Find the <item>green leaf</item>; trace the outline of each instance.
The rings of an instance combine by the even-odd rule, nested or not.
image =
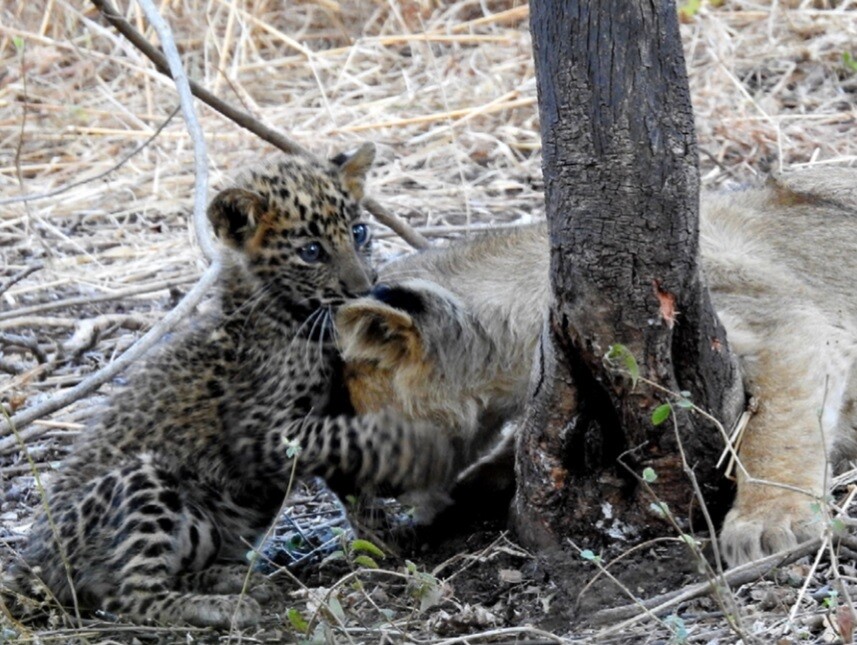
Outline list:
[[[298,550],[306,544],[304,539],[301,535],[297,534],[293,534],[289,536],[286,542],[286,549],[289,551],[294,551]]]
[[[836,518],[830,521],[831,529],[835,535],[842,535],[846,532],[847,528],[846,524],[841,518]]]
[[[669,516],[670,514],[669,508],[667,504],[663,502],[653,502],[649,505],[649,509],[654,513],[660,517],[664,518]]]
[[[441,602],[443,598],[443,589],[441,585],[428,585],[421,589],[419,594],[420,608],[420,612],[423,612],[435,606]]]
[[[671,643],[687,643],[688,634],[684,620],[677,615],[673,614],[665,618],[664,622],[672,632]]]
[[[14,47],[19,51],[23,49],[25,45],[25,42],[22,36],[15,36],[12,40]]]
[[[672,410],[671,404],[665,403],[657,407],[653,412],[651,417],[651,421],[654,426],[659,426],[669,418]]]
[[[591,562],[596,563],[596,564],[602,562],[601,556],[596,554],[589,549],[585,549],[580,552],[580,556],[584,559]]]
[[[364,554],[356,556],[353,560],[354,564],[370,569],[379,569],[379,566],[375,560],[371,557]]]
[[[650,467],[646,467],[643,471],[642,476],[643,480],[648,483],[654,483],[657,479],[657,473]]]
[[[330,599],[328,602],[328,607],[333,615],[342,623],[344,623],[346,619],[345,613],[338,598],[335,595],[330,597]]]
[[[845,67],[852,72],[857,72],[857,61],[854,57],[850,52],[847,51],[842,53],[842,60]]]
[[[351,543],[350,548],[352,552],[356,552],[360,551],[368,553],[376,557],[383,559],[385,555],[381,549],[369,541],[361,539],[356,539]]]
[[[624,344],[615,344],[609,346],[605,359],[612,364],[620,363],[632,380],[632,386],[635,388],[640,375],[639,366],[632,352]]]
[[[345,552],[342,550],[336,550],[324,558],[319,564],[320,567],[331,562],[344,559],[345,557]]]
[[[299,610],[290,607],[287,612],[287,617],[293,628],[299,632],[306,634],[309,628],[309,625]]]

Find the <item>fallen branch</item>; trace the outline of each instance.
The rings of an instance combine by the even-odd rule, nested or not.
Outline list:
[[[37,339],[15,334],[0,333],[0,346],[10,346],[17,347],[29,350],[34,356],[39,363],[46,363],[48,360],[46,353],[40,347]]]
[[[91,296],[81,296],[33,305],[26,307],[20,307],[15,310],[0,313],[0,321],[14,320],[16,324],[5,326],[0,324],[0,329],[16,326],[20,326],[19,318],[46,311],[57,309],[63,309],[95,303],[115,300],[137,295],[148,294],[157,291],[166,290],[192,283],[196,281],[198,277],[188,277],[157,282],[115,291],[111,293]]]
[[[85,379],[76,386],[37,405],[17,413],[7,421],[7,428],[2,435],[9,435],[0,440],[0,454],[7,454],[20,447],[17,439],[12,432],[12,428],[17,428],[22,442],[36,438],[46,432],[45,428],[37,427],[20,430],[32,422],[67,406],[79,399],[89,394],[124,370],[144,354],[181,320],[186,317],[215,284],[220,268],[219,261],[211,265],[191,291],[183,298],[181,302],[115,361]]]
[[[0,296],[4,293],[16,283],[44,267],[42,263],[36,263],[14,274],[0,286]],[[5,200],[0,200],[0,204],[3,204]]]
[[[192,80],[188,80],[189,86],[193,95],[230,120],[253,133],[284,152],[294,154],[309,154],[302,146],[279,132],[269,127],[219,98]],[[108,0],[91,0],[107,21],[153,63],[160,73],[172,78],[167,59],[115,9]]]
[[[428,248],[431,244],[426,237],[412,227],[399,217],[385,208],[372,198],[365,198],[362,205],[382,224],[388,227],[403,239],[407,243],[414,248],[420,250]]]
[[[206,256],[213,262],[191,291],[172,310],[114,362],[88,377],[76,386],[40,404],[7,418],[8,435],[0,441],[0,454],[4,454],[23,447],[23,443],[44,433],[46,428],[34,427],[22,432],[21,429],[38,419],[64,407],[92,392],[140,358],[180,321],[189,314],[214,285],[220,272],[221,264],[207,228],[205,210],[207,168],[203,135],[194,111],[192,97],[182,65],[168,26],[162,22],[150,0],[139,0],[159,33],[167,55],[163,62],[170,69],[178,91],[181,106],[195,150],[196,187],[194,205],[194,225],[197,239]]]
[[[705,582],[689,585],[681,589],[644,600],[636,603],[599,611],[591,618],[594,624],[613,623],[622,620],[624,621],[599,632],[596,638],[602,638],[620,632],[653,615],[662,615],[682,603],[713,592],[718,580],[710,580]],[[724,572],[722,580],[731,588],[754,582],[768,574],[776,568],[788,564],[817,551],[822,543],[821,538],[816,538],[762,559],[739,566]]]
[[[193,144],[194,154],[194,196],[193,221],[196,238],[207,259],[214,262],[219,254],[209,230],[206,215],[208,180],[208,164],[205,138],[197,117],[187,75],[185,71],[170,28],[160,15],[152,0],[137,0],[148,20],[157,32],[168,63],[170,74],[176,86],[184,119]]]

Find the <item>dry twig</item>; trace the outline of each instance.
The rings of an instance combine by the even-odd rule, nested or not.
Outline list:
[[[215,96],[193,81],[189,79],[189,87],[193,95],[238,125],[248,130],[284,152],[294,154],[311,154],[296,142]],[[91,0],[110,23],[152,61],[161,73],[171,77],[170,69],[164,56],[148,43],[146,39],[118,13],[108,0]],[[416,249],[426,249],[430,244],[424,237],[403,220],[382,206],[373,199],[369,198],[364,200],[364,205],[380,222],[393,230]]]

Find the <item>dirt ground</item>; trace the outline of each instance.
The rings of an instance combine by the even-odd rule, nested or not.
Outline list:
[[[388,508],[389,528],[361,531],[357,541],[346,518],[352,512],[314,481],[298,489],[257,563],[284,590],[259,629],[220,633],[182,628],[129,626],[100,615],[82,617],[44,606],[35,617],[18,621],[0,604],[0,642],[162,643],[207,642],[446,643],[830,643],[850,641],[852,614],[847,611],[857,580],[853,547],[823,548],[716,594],[690,594],[669,604],[669,595],[709,578],[679,537],[634,545],[618,543],[592,554],[582,544],[559,553],[530,553],[518,545],[498,518],[450,527],[449,532],[413,535],[399,511]],[[46,0],[42,3],[0,3],[0,402],[17,414],[63,393],[117,358],[187,293],[206,266],[191,223],[194,183],[193,145],[180,114],[175,88],[88,3]],[[481,227],[526,223],[543,216],[539,130],[527,6],[514,0],[404,0],[304,0],[289,4],[262,0],[170,0],[159,7],[172,28],[189,75],[207,89],[322,155],[371,140],[379,155],[370,183],[371,195],[436,243]],[[767,172],[857,163],[857,6],[855,0],[705,0],[680,2],[683,40],[697,121],[702,182],[707,189],[729,189],[763,179]],[[48,475],[121,377],[22,428],[19,438],[0,428],[0,560],[5,568],[21,545],[39,500],[33,471]],[[264,142],[197,102],[207,147],[211,194],[241,167],[275,152]],[[411,249],[392,232],[379,226],[379,261]],[[158,42],[137,4],[121,2],[121,13],[154,44]],[[850,505],[854,472],[839,478],[834,499]],[[618,614],[604,611],[624,604],[632,607]]]

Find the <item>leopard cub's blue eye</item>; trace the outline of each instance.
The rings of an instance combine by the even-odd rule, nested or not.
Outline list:
[[[323,251],[321,245],[317,242],[312,242],[298,249],[298,253],[300,257],[304,262],[311,263],[317,262],[321,260]]]
[[[369,235],[369,228],[366,224],[361,223],[355,224],[352,228],[352,232],[355,244],[358,246],[362,246],[368,241]]]

